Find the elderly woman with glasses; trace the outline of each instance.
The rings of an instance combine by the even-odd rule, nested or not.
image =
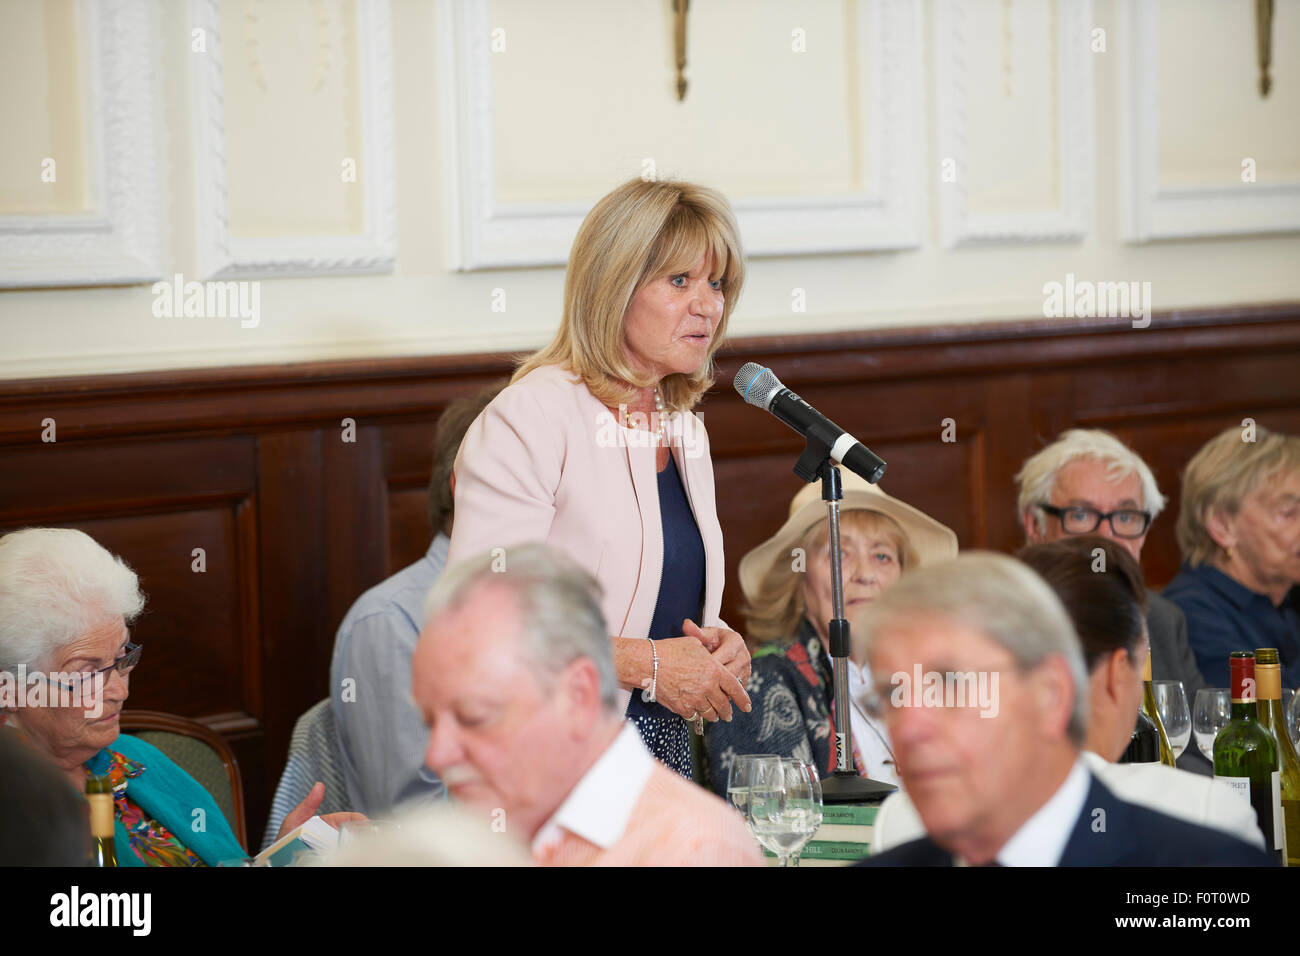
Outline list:
[[[146,603],[133,570],[81,531],[69,529],[32,528],[0,536],[0,728],[48,759],[80,794],[90,776],[109,777],[114,792],[116,857],[120,866],[201,866],[246,855],[219,808],[204,788],[154,746],[120,732],[119,717],[129,693],[129,677],[141,658],[141,646],[130,641],[128,629]],[[321,786],[287,817],[283,833],[309,819],[324,796]],[[359,814],[335,814],[325,819],[336,825]],[[196,810],[203,810],[203,827],[195,827]]]
[[[731,765],[740,754],[767,754],[795,758],[813,764],[823,776],[837,768],[831,720],[846,717],[851,721],[855,767],[862,776],[892,784],[899,782],[891,744],[883,726],[865,711],[862,696],[872,684],[856,632],[851,628],[854,645],[849,664],[850,706],[841,710],[833,699],[832,668],[827,647],[828,625],[834,613],[826,509],[816,482],[803,487],[791,501],[789,517],[777,533],[744,556],[738,568],[750,638],[759,642],[747,687],[754,708],[748,713],[734,713],[732,722],[711,724],[705,737],[710,779],[714,790],[724,795]],[[957,539],[953,530],[848,471],[842,474],[841,543],[845,616],[852,621],[907,571],[957,556]]]
[[[1228,686],[1228,658],[1231,651],[1276,646],[1281,661],[1284,687],[1300,687],[1300,437],[1274,433],[1262,428],[1232,426],[1205,444],[1185,467],[1176,533],[1184,563],[1181,571],[1166,588],[1163,595],[1181,607],[1187,618],[1190,643],[1202,673],[1211,686]]]

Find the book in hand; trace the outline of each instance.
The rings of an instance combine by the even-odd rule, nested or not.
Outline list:
[[[282,836],[254,858],[253,865],[278,867],[292,865],[301,853],[324,853],[333,851],[337,848],[339,836],[338,831],[319,816],[314,816],[303,824]]]

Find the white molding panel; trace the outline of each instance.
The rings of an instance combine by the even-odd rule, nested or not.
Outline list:
[[[360,72],[363,157],[360,176],[364,198],[364,232],[354,236],[287,236],[240,238],[230,235],[219,0],[190,0],[193,24],[206,30],[207,54],[191,55],[194,124],[197,248],[200,272],[205,279],[392,272],[396,259],[396,188],[394,166],[393,67],[390,6],[388,0],[356,0],[357,31]]]
[[[1234,186],[1161,186],[1159,180],[1159,0],[1118,0],[1117,19],[1123,34],[1124,49],[1120,60],[1119,101],[1119,176],[1120,214],[1124,239],[1132,242],[1193,237],[1289,232],[1300,231],[1300,182],[1272,184],[1244,183]],[[1252,14],[1251,4],[1232,9],[1244,17]]]
[[[0,216],[0,287],[8,288],[149,283],[161,277],[161,229],[156,135],[158,38],[154,3],[149,0],[88,0],[78,6],[84,102],[88,211],[82,213]]]
[[[921,43],[922,4],[907,0],[878,0],[859,11],[857,42],[864,67],[873,70],[872,97],[862,104],[863,129],[870,131],[874,171],[862,192],[780,198],[730,195],[748,256],[771,256],[896,249],[921,245],[925,231],[924,76]],[[491,28],[487,0],[439,0],[439,62],[445,154],[445,199],[451,267],[464,270],[565,264],[575,232],[594,201],[567,203],[501,203],[493,188],[493,97],[489,49]],[[875,38],[880,55],[867,57],[868,39]]]
[[[1095,182],[1094,106],[1095,102],[1094,66],[1089,44],[1092,21],[1092,0],[1057,0],[1056,68],[1058,81],[1056,109],[1059,201],[1056,209],[1032,212],[970,213],[967,207],[967,125],[968,119],[967,64],[973,59],[967,48],[967,22],[977,9],[989,11],[996,9],[988,3],[974,4],[966,0],[935,0],[934,34],[939,156],[955,160],[956,181],[940,183],[940,208],[944,246],[951,247],[975,244],[1083,240],[1090,226]]]

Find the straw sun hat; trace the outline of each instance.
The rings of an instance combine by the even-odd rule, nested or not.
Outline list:
[[[956,557],[958,549],[957,537],[951,529],[917,509],[889,495],[853,472],[841,469],[843,497],[840,503],[841,514],[851,510],[870,510],[886,515],[897,523],[904,533],[907,543],[902,562],[905,572],[927,564]],[[802,488],[792,499],[789,518],[776,533],[744,556],[739,564],[739,581],[746,600],[752,603],[758,601],[763,583],[778,562],[789,568],[792,551],[812,525],[826,521],[826,504],[821,497],[821,482],[813,482]]]

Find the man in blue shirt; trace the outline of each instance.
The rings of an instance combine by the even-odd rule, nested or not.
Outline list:
[[[422,624],[425,598],[445,567],[453,521],[454,461],[465,432],[505,383],[500,383],[475,396],[450,403],[438,421],[429,494],[429,517],[436,534],[424,557],[365,592],[349,610],[337,632],[331,665],[331,699],[345,776],[354,808],[372,816],[386,816],[398,805],[441,798],[444,792],[441,780],[424,766],[423,757],[429,734],[410,696],[412,657]]]

